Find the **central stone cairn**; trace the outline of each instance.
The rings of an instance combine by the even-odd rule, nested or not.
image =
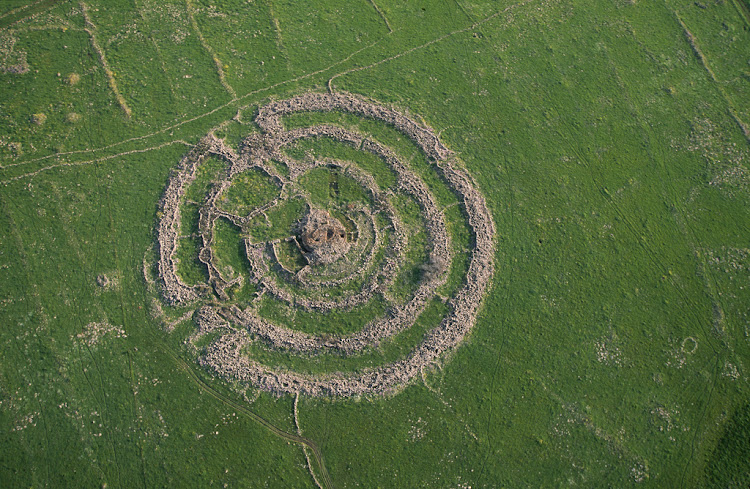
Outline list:
[[[171,175],[160,205],[160,219],[157,225],[159,283],[164,303],[184,309],[192,306],[197,331],[189,338],[192,343],[211,332],[213,339],[199,357],[199,362],[219,376],[280,395],[300,393],[312,396],[351,396],[395,394],[431,365],[439,362],[469,334],[494,272],[494,224],[483,197],[459,160],[442,144],[434,132],[395,109],[346,93],[309,93],[259,107],[255,121],[262,132],[247,136],[236,152],[211,133],[181,160]],[[429,167],[456,196],[471,235],[468,267],[461,287],[447,284],[455,253],[466,253],[464,244],[455,244],[446,224],[444,209],[420,175],[390,149],[369,136],[337,125],[323,124],[286,130],[280,117],[310,111],[348,113],[386,123],[409,138],[426,157]],[[370,351],[414,325],[417,319],[435,300],[445,304],[447,313],[404,358],[383,365],[350,372],[306,373],[264,364],[250,356],[248,345],[290,354],[355,356]],[[263,317],[260,301],[274,301],[286,306],[292,318],[297,310],[320,315],[323,323],[329,311],[348,311],[367,304],[374,296],[387,305],[385,312],[351,334],[311,334]],[[284,150],[298,141],[328,138],[379,158],[395,177],[395,184],[381,187],[372,174],[352,161],[292,157]],[[314,201],[304,185],[306,175],[327,169],[349,180],[348,187],[359,186],[366,203],[341,202],[328,209],[346,219],[346,226]],[[248,211],[223,207],[227,190],[238,182],[237,177],[247,171],[261,171],[277,188],[276,196]],[[244,242],[247,269],[239,273],[215,259],[216,222],[221,219],[238,229]],[[206,283],[186,284],[178,273],[178,248],[182,239],[198,239],[197,261],[206,268]],[[292,199],[302,199],[307,210],[285,236],[274,229],[270,213]],[[199,168],[210,158],[218,158],[226,166],[210,184],[203,203],[185,196],[199,175]],[[402,291],[393,295],[389,290],[401,284],[401,272],[414,246],[426,246],[425,263],[410,264],[409,270],[422,269],[407,298]],[[245,279],[258,291],[255,298],[242,304],[232,299],[227,291],[241,287]],[[181,229],[183,207],[198,204],[198,232]],[[410,200],[421,216],[408,227],[401,219],[403,199]],[[297,266],[284,258],[290,249],[298,249],[307,264]],[[268,230],[253,236],[253,227],[266,222]],[[416,225],[423,226],[422,238],[416,239]],[[278,163],[286,167],[286,172],[278,171]]]
[[[339,220],[331,216],[327,211],[318,209],[311,209],[299,225],[299,239],[305,258],[310,265],[326,265],[337,261],[349,251],[350,244],[347,240],[347,233],[346,229]]]

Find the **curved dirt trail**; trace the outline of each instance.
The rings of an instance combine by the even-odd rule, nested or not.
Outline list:
[[[256,413],[252,411],[243,405],[232,400],[209,385],[197,375],[191,366],[158,338],[154,335],[151,335],[157,346],[170,356],[180,369],[184,371],[199,388],[219,401],[236,410],[264,427],[277,436],[289,442],[295,443],[307,448],[311,451],[319,472],[322,484],[328,489],[333,489],[334,485],[327,471],[322,452],[315,442],[308,438],[284,431]]]

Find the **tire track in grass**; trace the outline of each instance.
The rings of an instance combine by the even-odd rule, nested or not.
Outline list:
[[[90,398],[96,407],[98,404],[96,392],[94,385],[84,364],[83,358],[84,356],[82,342],[74,342],[73,350],[77,352],[77,358],[81,374],[91,394]],[[76,297],[72,297],[72,307],[77,310],[76,317],[83,317],[84,312],[82,307]],[[96,464],[95,466],[103,480],[107,480],[108,476],[100,464]],[[59,283],[64,284],[70,277],[63,275],[58,268],[57,272]],[[82,418],[81,420],[80,433],[82,437],[86,433]],[[79,335],[83,336],[85,329],[82,323],[79,330]],[[79,62],[83,55],[81,54],[79,58]],[[83,409],[82,403],[80,408]],[[91,353],[89,349],[89,354]]]
[[[673,216],[676,226],[684,236],[697,262],[706,283],[706,292],[716,307],[720,308],[724,317],[725,307],[721,298],[723,293],[714,290],[719,288],[715,275],[710,269],[703,254],[698,251],[702,246],[696,246],[700,241],[688,218],[686,209],[677,196],[677,191],[673,182],[673,176],[665,162],[667,159],[663,146],[652,143],[658,140],[651,127],[644,122],[644,118],[636,103],[632,99],[618,71],[614,59],[605,46],[604,51],[607,55],[623,95],[628,104],[632,118],[637,121],[644,134],[645,144],[650,159],[657,162],[665,177],[661,179],[664,186],[662,197],[670,202],[679,217]],[[687,459],[685,467],[682,474],[680,486],[685,488],[685,481],[691,462],[695,457],[697,438],[703,424],[720,374],[719,369],[721,354],[726,352],[727,345],[720,351],[712,342],[712,336],[703,331],[706,341],[714,352],[712,359],[717,360],[710,383],[711,387],[704,401],[704,408],[698,420],[694,435],[690,444],[690,455]],[[700,389],[690,389],[685,391],[697,392],[690,405],[700,402],[704,391]]]
[[[100,62],[108,80],[109,85],[117,101],[124,113],[127,119],[131,119],[132,111],[120,91],[116,82],[114,74],[111,69],[103,50],[96,38],[96,27],[91,20],[87,6],[84,2],[80,2],[79,4],[84,21],[84,29],[89,35],[92,47],[97,54]]]
[[[627,215],[614,200],[606,187],[601,184],[587,158],[576,148],[570,145],[570,148],[587,170],[594,186],[598,190],[601,197],[617,215],[622,221],[627,229],[635,240],[638,246],[644,251],[646,256],[652,264],[655,269],[660,271],[673,287],[685,304],[691,306],[685,310],[689,311],[695,322],[704,333],[707,338],[710,338],[710,334],[706,329],[698,312],[699,306],[687,294],[665,267],[664,263],[660,260],[659,256],[644,240],[642,235],[637,231],[635,226]],[[565,139],[563,134],[558,131],[556,131],[560,139]],[[713,344],[708,340],[712,350],[717,351]],[[572,132],[571,126],[567,129]]]
[[[238,410],[265,427],[278,436],[289,441],[303,445],[310,449],[322,475],[322,479],[326,488],[333,488],[332,482],[324,464],[323,456],[318,447],[312,441],[305,438],[289,434],[271,424],[271,423],[240,405],[223,396],[206,384],[190,369],[187,373],[198,383],[202,390],[206,391],[214,397]],[[81,369],[92,393],[92,398],[96,399],[96,394],[94,384],[83,366],[82,355],[83,354],[79,353],[79,360],[81,364]],[[99,373],[101,387],[104,391],[102,376],[97,362],[90,348],[86,348],[93,361]],[[116,450],[114,453],[116,467],[119,479],[120,476],[119,465],[116,460]],[[190,368],[179,360],[178,363],[181,368],[186,369]],[[108,198],[108,205],[111,213],[111,202]],[[124,154],[111,156],[116,157],[123,156]],[[120,305],[124,308],[124,303]],[[170,354],[174,355],[174,353],[170,351]]]
[[[100,185],[97,197],[106,199],[106,216],[104,212],[104,206],[97,206],[97,225],[105,219],[111,229],[116,229],[112,212],[112,195],[108,188],[103,188],[106,184],[106,179],[98,165],[94,165],[93,170],[96,182]],[[131,351],[127,349],[130,390],[133,395],[134,418],[132,422],[138,426],[138,414],[140,409],[137,398],[137,388],[134,380]],[[136,443],[141,464],[141,475],[143,482],[143,488],[148,487],[147,483],[142,438],[137,435]],[[130,329],[126,327],[126,316],[122,286],[117,293],[123,328],[127,333]],[[117,245],[113,249],[116,272],[124,281],[125,274],[120,264],[120,258]],[[101,268],[100,254],[97,247],[93,256],[92,276]],[[93,234],[98,236],[110,234],[105,229],[109,226],[104,225],[105,230],[99,229]],[[92,142],[92,132],[88,131],[86,135],[89,141]],[[118,479],[122,488],[121,476],[118,463]],[[131,152],[127,152],[114,156],[114,158],[124,156]],[[99,133],[103,132],[101,127],[96,127]],[[106,389],[103,389],[106,397]]]
[[[45,447],[45,461],[47,477],[48,483],[51,479],[51,475],[49,457],[49,451],[51,446],[49,432],[49,428],[47,424],[47,416],[44,411],[41,399],[38,397],[36,397],[38,407],[43,426],[44,431]],[[41,347],[41,339],[38,339],[39,343]]]
[[[678,194],[673,182],[673,176],[666,163],[667,158],[663,146],[652,144],[658,139],[651,128],[643,121],[643,116],[635,104],[631,102],[631,112],[646,136],[646,145],[651,159],[657,161],[665,177],[662,181],[665,189],[663,195],[672,205],[679,217],[675,216],[674,220],[678,228],[684,236],[694,255],[705,281],[706,293],[711,299],[715,307],[720,307],[722,316],[726,317],[722,291],[717,291],[719,285],[715,275],[706,261],[705,255],[698,250],[703,249],[695,229],[691,226],[687,211],[684,205],[677,196]],[[703,331],[707,342],[714,352],[712,359],[716,361],[710,383],[711,387],[705,398],[703,411],[698,420],[694,435],[690,444],[690,455],[687,459],[681,478],[680,486],[685,488],[685,481],[692,461],[695,457],[698,436],[705,421],[707,412],[711,404],[711,400],[720,376],[720,367],[721,355],[727,351],[728,347],[725,341],[722,348],[717,348],[712,341],[712,336]],[[695,389],[696,398],[692,405],[703,396],[703,389]],[[622,83],[624,96],[631,100]],[[658,155],[653,151],[655,147]]]
[[[492,454],[494,445],[492,433],[492,424],[495,412],[495,387],[499,371],[501,356],[506,344],[508,330],[510,326],[509,316],[505,313],[502,320],[501,331],[502,339],[497,349],[495,363],[490,377],[489,398],[489,403],[486,428],[487,434],[487,446],[476,480],[476,485],[479,486],[484,478],[487,465]],[[508,160],[503,157],[506,167],[506,186],[508,198],[510,229],[507,242],[512,243],[515,237],[515,217],[514,213],[515,203],[513,196],[513,181],[512,172],[507,169]],[[504,299],[505,305],[505,311],[510,311],[512,284],[514,280],[514,268],[512,264],[512,258],[510,254],[506,254],[507,258],[506,270],[507,292]],[[486,121],[490,122],[494,120],[489,109],[489,105],[483,98],[477,97],[481,106],[481,111]],[[452,0],[472,24],[472,28],[480,26],[483,22],[477,22],[473,18],[458,0]],[[465,59],[471,59],[473,54],[467,45],[465,52]],[[490,43],[490,50],[497,53],[496,48]]]
[[[284,440],[307,447],[312,453],[321,476],[323,484],[327,489],[333,489],[334,486],[326,468],[322,452],[315,442],[308,438],[287,432],[277,427],[272,423],[243,405],[236,402],[212,387],[202,379],[188,363],[184,360],[170,347],[153,333],[148,332],[156,346],[169,356],[180,370],[184,371],[187,376],[204,392],[220,402],[242,413],[265,428],[272,433]]]
[[[720,299],[721,293],[716,293],[713,289],[718,287],[715,278],[708,268],[704,258],[697,253],[695,243],[699,243],[697,235],[689,223],[685,209],[679,202],[673,182],[673,177],[665,162],[667,158],[662,146],[656,145],[652,142],[658,140],[651,127],[645,123],[643,115],[636,104],[632,99],[620,74],[614,57],[610,54],[608,48],[604,45],[603,50],[607,57],[620,90],[629,110],[631,118],[637,122],[642,131],[646,150],[650,159],[659,165],[665,177],[661,179],[665,188],[662,191],[662,197],[669,202],[679,214],[686,229],[682,229],[679,220],[673,218],[677,227],[684,236],[691,250],[695,254],[697,262],[706,278],[707,284],[707,294],[722,311],[722,316],[725,309],[722,300]],[[711,345],[714,352],[719,353],[715,345]],[[710,343],[710,336],[706,339]],[[696,310],[698,305],[694,303]]]
[[[131,391],[133,395],[133,414],[135,423],[141,416],[141,407],[138,401],[137,394],[136,384],[133,370],[132,353],[130,349],[127,351]],[[143,445],[141,437],[138,437],[136,441],[139,451],[141,466],[141,474],[144,488],[148,488],[145,464],[145,459],[143,449]]]
[[[12,182],[28,178],[32,178],[41,173],[60,168],[70,168],[88,165],[119,158],[130,154],[145,153],[150,151],[157,150],[176,144],[182,144],[189,148],[193,148],[193,145],[183,140],[173,140],[156,146],[140,149],[136,149],[124,152],[93,159],[73,162],[68,162],[45,166],[34,171],[12,177],[6,180],[0,181],[0,185],[6,185]]]
[[[224,70],[224,66],[212,46],[208,43],[203,35],[197,22],[195,16],[196,11],[191,0],[186,0],[186,9],[191,25],[204,49],[211,57],[215,65],[220,83],[231,96],[233,100],[237,98],[237,95],[234,89],[227,82]]]
[[[558,138],[567,142],[570,149],[587,169],[594,185],[599,190],[602,196],[615,211],[635,238],[640,247],[644,250],[656,269],[661,271],[668,279],[685,303],[690,306],[690,310],[696,323],[703,332],[711,348],[716,353],[720,352],[711,341],[711,336],[704,326],[700,316],[696,311],[700,309],[697,303],[688,297],[684,290],[669,273],[654,250],[640,238],[641,234],[637,232],[636,227],[615,201],[604,186],[600,184],[588,159],[574,146],[568,142],[569,138],[564,137],[560,130],[555,130]],[[570,123],[565,123],[566,119],[560,116],[555,107],[547,108],[554,113],[562,123],[569,134],[577,134]],[[623,89],[622,81],[615,70],[615,76]],[[646,130],[646,125],[638,118],[640,126]],[[654,159],[656,159],[653,153],[649,148],[649,155]],[[664,166],[664,158],[662,158],[659,163]],[[650,139],[646,138],[647,142],[650,149]],[[555,66],[550,64],[551,69],[556,70]],[[640,113],[636,111],[634,114],[639,117]],[[674,12],[667,7],[668,12]]]
[[[362,52],[375,46],[385,38],[381,38],[351,53],[344,58],[322,69],[304,74],[294,78],[275,83],[271,85],[250,91],[243,95],[233,99],[206,112],[159,129],[151,133],[126,139],[107,145],[95,148],[56,153],[3,166],[7,168],[24,165],[53,158],[58,158],[65,156],[101,152],[131,142],[141,141],[176,129],[182,126],[209,116],[232,106],[236,106],[236,103],[250,97],[288,84],[292,84],[321,74],[347,62],[355,56]],[[183,141],[176,140],[162,144],[167,145]],[[249,105],[237,107],[241,110],[247,109]],[[15,178],[16,179],[34,175],[31,174]],[[143,152],[144,150],[137,149],[133,152]]]
[[[645,252],[655,269],[665,272],[665,270],[657,255],[637,237],[639,236],[632,223],[615,202],[603,186],[599,184],[589,163],[578,151],[574,150],[580,160],[588,170],[594,186],[599,189],[604,199],[623,221],[640,246]],[[698,305],[687,296],[685,291],[675,281],[669,274],[665,275],[686,305],[691,305],[686,310],[690,312],[712,351],[718,365],[722,352],[717,349],[712,340],[712,336],[703,323],[697,311]],[[680,487],[684,487],[684,479],[694,455],[697,437],[709,406],[711,397],[718,379],[718,368],[711,378],[711,388],[704,404],[703,414],[699,417],[696,433],[691,444],[691,453],[684,470]],[[703,395],[697,389],[695,394],[699,399]]]
[[[32,289],[31,271],[22,237],[5,198],[0,193],[0,205],[8,220],[8,226],[15,242],[15,247],[21,259],[28,289]],[[50,448],[48,429],[46,421],[46,414],[42,408],[41,400],[35,395],[39,408],[39,415],[42,419],[45,433],[46,448],[43,450],[48,484],[50,480],[49,446]],[[44,317],[42,313],[42,304],[37,291],[27,294],[34,298],[35,307],[36,311],[32,311],[32,314],[36,313],[39,317],[39,321],[44,321]],[[32,363],[26,354],[21,348],[17,340],[12,342],[18,351],[19,358],[24,358],[27,364]],[[41,339],[37,337],[37,343],[41,348]]]
[[[91,153],[107,150],[127,143],[144,140],[176,129],[182,126],[216,113],[254,95],[269,91],[282,86],[294,83],[317,76],[347,62],[360,53],[373,47],[378,44],[388,36],[384,36],[375,41],[352,52],[345,57],[324,68],[253,90],[235,98],[206,112],[167,126],[150,133],[125,139],[111,144],[95,148],[56,153],[33,159],[26,160],[13,165],[17,166],[47,159],[78,154]],[[333,77],[339,77],[354,71],[359,71],[400,57],[433,44],[458,33],[466,32],[495,18],[511,10],[525,5],[536,0],[523,0],[483,19],[468,27],[438,37],[424,44],[410,48],[395,55],[384,58],[379,61],[368,66],[340,72]],[[241,109],[248,107],[244,105]]]
[[[698,434],[704,422],[718,378],[718,365],[720,361],[722,351],[714,344],[712,336],[703,324],[699,312],[699,307],[675,281],[673,277],[668,274],[655,252],[649,245],[638,238],[640,235],[627,215],[614,200],[605,187],[600,184],[588,159],[574,146],[570,145],[571,149],[588,171],[594,185],[625,224],[656,269],[661,270],[665,277],[669,277],[670,282],[685,303],[690,306],[688,309],[713,352],[712,359],[716,359],[717,365],[710,379],[711,388],[705,400],[703,387],[694,389],[686,389],[686,392],[695,392],[695,397],[691,400],[686,399],[688,405],[693,405],[697,402],[703,402],[703,411],[697,422],[696,432],[690,444],[690,455],[687,460],[685,468],[682,472],[680,487],[684,486],[684,482],[691,463],[695,456]],[[653,160],[657,160],[668,178],[665,184],[672,193],[671,197],[665,196],[677,209],[676,191],[671,181],[671,176],[666,168],[663,148],[658,156],[654,153],[652,141],[656,140],[652,132],[643,121],[642,115],[635,104],[630,100],[624,84],[608,51],[605,50],[620,88],[628,104],[631,114],[640,125],[645,135],[645,141],[649,157]],[[567,131],[571,134],[575,134],[571,125],[567,124]],[[695,233],[690,227],[690,233],[696,243],[697,238]],[[560,132],[556,131],[559,138],[567,141]],[[557,119],[561,121],[565,120],[557,114]],[[684,209],[680,209],[681,214],[685,215]],[[692,380],[690,385],[698,380]],[[688,234],[683,230],[683,234]]]
[[[710,80],[712,80],[717,90],[725,102],[728,112],[737,125],[741,129],[746,140],[750,143],[750,127],[738,116],[733,104],[722,86],[723,81],[720,81],[711,67],[707,58],[698,44],[697,39],[684,22],[681,17],[678,10],[670,9],[665,1],[665,6],[672,14],[675,19],[682,29],[686,42],[689,44],[694,55],[708,75]]]
[[[86,270],[93,264],[87,260],[87,256],[83,251],[75,231],[65,223],[73,221],[62,206],[63,196],[58,187],[53,185],[53,191],[55,195],[54,202],[57,208],[58,219],[68,240],[68,248],[74,252],[82,267],[76,271],[82,275],[78,283],[85,284],[87,279]],[[107,389],[105,385],[105,376],[97,356],[88,343],[83,339],[78,343],[82,344],[91,359],[97,374],[99,387],[101,391],[101,404],[103,408],[100,417],[104,421],[105,414],[109,421],[113,420],[112,412],[107,397]],[[102,430],[106,433],[112,455],[119,486],[122,487],[121,470],[118,453],[114,440],[113,431],[110,427],[110,423],[103,422]],[[93,257],[94,263],[98,261],[98,253],[94,253]],[[86,313],[81,310],[77,316],[84,317]],[[61,283],[70,282],[69,276]],[[89,381],[93,393],[93,383]],[[82,332],[86,326],[82,326]]]
[[[0,31],[7,29],[15,25],[53,8],[55,5],[64,0],[39,0],[33,3],[11,10],[0,16]]]
[[[111,414],[107,400],[107,390],[104,385],[104,380],[100,366],[91,348],[84,341],[78,343],[83,344],[97,370],[99,377],[105,411],[108,417],[112,419]],[[111,432],[105,428],[112,449],[117,478],[119,487],[122,487],[122,479],[120,466],[115,442]],[[86,262],[84,258],[85,256],[78,243],[75,233],[67,229],[67,226],[63,225],[72,247],[78,256],[82,265]],[[91,268],[93,276],[99,268],[100,260],[100,255],[98,249],[95,249],[91,263]],[[84,55],[88,50],[85,44],[81,41],[79,55],[79,62],[81,66],[85,66]],[[97,182],[102,182],[101,174],[98,167],[95,166],[93,172]],[[97,223],[102,222],[103,210],[102,206],[97,206]],[[86,24],[90,23],[87,16],[85,5],[81,1],[80,6]],[[92,382],[88,375],[88,373],[82,368],[93,394],[94,391]],[[90,143],[92,140],[92,130],[87,130],[84,135]],[[84,316],[80,304],[76,300],[76,304],[79,308],[78,318]],[[104,192],[107,198],[107,204],[110,205],[110,192]],[[91,79],[91,89],[95,91],[96,87],[95,81]],[[103,129],[99,126],[94,126],[93,130],[97,130],[100,134]],[[85,283],[86,277],[84,273],[82,283]],[[93,34],[90,34],[92,43],[94,42]],[[94,235],[99,235],[104,233],[95,232]],[[61,199],[58,194],[58,206]],[[75,11],[70,13],[75,16]],[[62,210],[60,207],[60,213],[62,216]],[[82,355],[80,359],[82,365]]]
[[[94,402],[95,406],[99,406],[95,386],[87,370],[83,365],[83,355],[81,346],[81,342],[78,342],[78,358],[82,373],[91,392],[91,398]],[[35,285],[31,280],[31,269],[27,258],[26,247],[23,243],[20,233],[16,228],[15,233],[17,237],[18,248],[27,273],[27,279],[30,286]],[[48,323],[48,319],[46,315],[43,311],[43,307],[38,292],[31,293],[35,298],[37,305],[36,309],[42,323]],[[108,432],[108,436],[118,478],[120,477],[116,451],[112,442],[111,434]],[[43,235],[48,230],[37,229],[36,222],[33,218],[30,221],[30,227],[34,229],[33,235]],[[57,270],[58,279],[61,284],[66,283],[70,276],[64,275]],[[77,316],[82,317],[84,314],[84,310],[74,298],[74,306],[78,311]],[[65,213],[60,205],[60,197],[56,201],[59,217]],[[83,345],[86,349],[94,362],[96,362],[91,349],[83,341]],[[101,474],[103,479],[107,479],[107,475],[101,467],[97,465],[96,467]],[[85,333],[83,324],[80,330],[81,334]],[[85,430],[82,425],[81,434],[85,434]],[[41,349],[41,338],[37,341]],[[60,362],[55,358],[56,362],[60,366]],[[10,218],[10,212],[6,211]],[[103,411],[107,410],[106,405]],[[64,231],[69,231],[65,227]],[[106,394],[103,389],[102,394]]]
[[[137,397],[137,388],[133,372],[131,351],[128,348],[127,353],[128,357],[129,379],[131,392],[133,393],[134,417],[133,422],[138,424],[140,408]],[[122,327],[128,333],[130,329],[126,321],[127,316],[124,297],[124,288],[121,284],[117,294],[122,320]],[[145,459],[143,453],[143,447],[142,438],[138,436],[137,443],[141,464],[141,473],[144,488],[148,488],[145,465]],[[123,281],[125,277],[124,271],[120,261],[120,256],[118,244],[121,242],[117,240],[113,248],[114,262],[116,266],[117,272]],[[112,229],[116,229],[112,211],[112,198],[110,192],[104,191],[105,195],[108,221]],[[94,170],[97,178],[97,182],[103,182],[99,175],[99,170],[96,166]],[[131,234],[131,244],[130,249],[135,249],[132,242],[133,238]],[[96,253],[96,262],[100,256]],[[99,206],[100,218],[102,210]],[[100,269],[97,266],[95,270]]]
[[[162,344],[163,349],[169,353],[181,369],[185,370],[191,379],[195,381],[202,390],[218,400],[234,408],[260,424],[276,435],[288,441],[300,444],[306,447],[311,451],[320,471],[325,487],[332,489],[333,485],[324,463],[322,453],[315,443],[308,439],[300,436],[290,434],[278,428],[263,418],[241,405],[236,403],[212,388],[202,381],[188,365],[174,354],[166,345]],[[87,370],[83,365],[83,347],[79,346],[79,363],[81,366],[81,370],[92,394],[92,399],[97,399],[96,390]],[[90,348],[85,347],[95,366],[99,375],[100,386],[103,393],[107,393],[103,383],[103,377],[97,361]],[[117,475],[121,487],[120,468],[117,459],[117,454],[111,436],[108,436],[113,453]],[[132,373],[132,360],[129,351],[129,365],[131,376],[131,388],[134,388]],[[344,62],[359,52],[371,46],[367,46],[352,54],[340,62]],[[143,464],[142,446],[140,445],[143,477],[145,483],[145,474]],[[296,80],[288,80],[275,85],[276,86],[297,81]],[[105,158],[108,159],[123,156],[124,153]],[[88,152],[92,150],[83,150],[68,153],[79,153]],[[226,104],[208,113],[215,112],[229,104]],[[82,312],[80,303],[76,302],[80,313]],[[106,474],[100,469],[102,475],[106,480]],[[124,141],[109,146],[111,147],[117,145],[122,144]],[[111,203],[108,198],[108,203],[111,213]],[[170,129],[166,128],[158,132],[164,132]],[[121,298],[121,307],[124,307],[124,305]],[[273,88],[269,87],[258,91]],[[303,77],[313,76],[312,74]],[[97,160],[87,162],[92,163]],[[183,121],[184,124],[189,121]],[[173,142],[166,144],[175,144]],[[35,175],[40,172],[34,172]],[[314,73],[316,74],[324,70]]]
[[[26,271],[27,281],[30,287],[35,283],[31,281],[31,270],[27,258],[26,247],[7,206],[5,200],[0,198],[2,202],[4,209],[10,221],[13,233],[16,239],[16,245]],[[91,393],[91,399],[98,404],[96,390],[92,381],[88,374],[88,370],[83,365],[83,349],[80,341],[77,343],[78,359],[82,374]],[[35,298],[36,306],[36,313],[42,322],[46,322],[46,319],[41,301],[37,292],[32,292],[30,295]],[[82,316],[84,312],[77,301],[74,300],[75,306],[78,310],[78,316]],[[60,283],[64,283],[69,277],[63,275],[58,271],[58,276]],[[98,464],[96,467],[101,474],[103,479],[107,479],[107,475]],[[113,453],[119,481],[119,467],[116,462],[116,452]],[[49,464],[48,455],[45,455],[49,482]],[[90,349],[84,342],[84,345],[94,360]],[[39,230],[33,234],[43,234],[43,230]],[[84,333],[84,328],[82,325],[80,332]],[[58,204],[58,212],[62,213],[61,209]],[[85,432],[82,425],[81,434]],[[35,228],[33,219],[31,226]],[[37,342],[41,347],[41,339]],[[113,444],[111,449],[115,450]],[[58,360],[55,361],[60,365]],[[108,433],[111,442],[111,438]]]
[[[329,93],[334,93],[333,81],[337,78],[356,72],[367,70],[385,63],[402,57],[440,42],[455,35],[467,32],[476,28],[504,14],[536,0],[522,0],[490,15],[466,27],[452,31],[437,37],[427,42],[379,60],[368,65],[352,68],[336,74],[328,80],[327,85]]]
[[[297,430],[297,434],[302,437],[302,432],[301,425],[299,421],[299,412],[298,408],[299,398],[299,391],[295,396],[293,404],[293,414],[295,423]],[[302,447],[309,470],[315,484],[315,485],[321,489],[323,489],[323,487],[317,478],[314,472],[313,467],[309,455],[307,447],[303,445]]]
[[[677,192],[672,182],[671,174],[665,164],[664,152],[662,148],[661,156],[658,160],[665,174],[669,178],[664,179],[670,193],[670,199],[673,205],[680,215],[682,223],[677,222],[678,227],[684,227],[683,234],[687,235],[691,249],[699,263],[702,274],[705,278],[706,293],[712,300],[715,306],[719,308],[721,317],[727,317],[724,312],[726,309],[717,279],[707,262],[705,255],[699,251],[704,248],[695,244],[700,245],[700,241],[694,228],[690,224],[686,210],[677,197]],[[733,107],[721,88],[717,87],[727,107],[727,111],[740,128],[750,143],[750,133],[747,126],[735,115]],[[695,44],[694,51],[701,61],[705,61],[704,68],[712,75],[712,79],[715,83],[719,83],[708,66],[706,58]],[[694,38],[680,18],[677,11],[673,11],[665,4],[665,8],[676,17],[686,34],[689,40]],[[640,125],[650,134],[649,128],[639,120]]]
[[[703,411],[700,416],[690,446],[690,455],[685,463],[685,467],[681,477],[679,487],[686,487],[685,482],[691,464],[694,459],[699,435],[701,431],[701,427],[705,421],[706,416],[709,408],[711,399],[713,396],[718,380],[720,365],[720,358],[718,354],[715,355],[716,363],[714,369],[714,373],[712,377],[711,387],[707,395]]]
[[[622,221],[639,246],[645,253],[647,257],[652,263],[655,269],[660,271],[667,278],[686,305],[690,306],[689,310],[695,322],[704,333],[707,338],[711,338],[705,328],[698,312],[699,308],[698,304],[688,296],[684,289],[679,285],[660,259],[658,255],[643,238],[645,237],[639,233],[632,221],[613,198],[606,187],[600,183],[600,178],[596,174],[588,158],[571,142],[574,138],[568,138],[559,129],[555,129],[555,133],[560,141],[565,141],[567,146],[587,170],[593,184],[600,195]],[[556,118],[564,127],[567,134],[577,134],[571,123],[567,122],[566,118],[562,117],[554,106],[550,106],[546,109],[555,114]],[[712,350],[718,351],[709,340]],[[550,68],[556,71],[556,67],[550,64]]]

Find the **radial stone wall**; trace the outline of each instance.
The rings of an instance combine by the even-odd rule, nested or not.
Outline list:
[[[299,393],[314,396],[348,396],[395,393],[426,367],[459,345],[475,324],[476,314],[493,276],[494,225],[482,194],[455,157],[432,131],[398,111],[347,93],[310,93],[261,106],[255,121],[263,132],[246,137],[237,153],[211,134],[185,156],[171,175],[162,199],[157,229],[159,274],[163,299],[169,305],[194,307],[197,331],[193,339],[211,332],[221,332],[201,354],[200,363],[219,375],[278,394]],[[446,282],[455,254],[443,209],[423,179],[390,148],[360,133],[335,125],[326,124],[286,130],[282,124],[282,116],[311,111],[347,113],[382,121],[408,137],[428,158],[430,168],[458,198],[471,236],[468,265],[462,284],[450,297],[439,297],[447,306],[447,313],[409,354],[395,362],[360,371],[314,375],[262,364],[254,359],[245,349],[252,342],[270,349],[309,356],[331,354],[358,355],[410,328]],[[329,311],[353,311],[377,297],[388,304],[385,314],[371,319],[357,332],[340,335],[306,333],[264,317],[254,302],[264,295],[293,309],[319,315],[324,322]],[[198,204],[198,262],[206,269],[206,283],[188,285],[179,277],[177,251],[184,234],[180,228],[187,190],[196,179],[199,169],[208,158],[219,158],[226,165]],[[396,186],[382,189],[370,173],[352,161],[292,157],[284,150],[299,141],[328,138],[379,158],[395,174]],[[412,237],[393,200],[400,195],[417,204],[428,244],[420,278],[407,299],[393,300],[389,292],[406,260]],[[322,209],[313,203],[303,184],[307,175],[321,167],[339,173],[357,184],[370,204],[351,204],[340,209]],[[260,171],[276,188],[276,196],[241,213],[224,206],[227,191],[248,171]],[[215,258],[216,221],[224,220],[242,232],[247,269],[236,275],[221,269]],[[265,240],[253,237],[252,229],[261,218],[273,225],[267,216],[292,199],[304,200],[306,209],[285,237]],[[257,288],[256,299],[241,303],[231,300],[228,291],[241,285],[247,279]],[[287,245],[299,250],[305,265],[295,271],[280,258],[281,247]],[[353,282],[362,286],[332,293]]]

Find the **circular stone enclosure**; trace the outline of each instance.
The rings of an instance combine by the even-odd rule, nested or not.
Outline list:
[[[248,135],[236,151],[210,133],[183,158],[171,174],[162,199],[157,227],[158,269],[162,298],[168,305],[193,308],[196,327],[193,342],[211,333],[209,344],[201,351],[199,362],[218,375],[277,394],[300,393],[313,396],[348,396],[392,394],[399,391],[420,373],[423,368],[440,360],[459,345],[474,326],[478,310],[494,273],[494,223],[483,196],[456,156],[442,144],[434,132],[400,111],[349,93],[309,93],[260,106],[255,121],[262,131]],[[455,195],[471,237],[469,250],[455,249],[444,208],[421,174],[398,156],[398,152],[366,134],[335,124],[318,124],[286,130],[281,117],[307,112],[336,112],[379,121],[407,137],[427,159],[430,171]],[[352,357],[364,354],[412,327],[430,303],[436,300],[445,305],[442,319],[424,334],[420,342],[398,360],[359,370],[316,374],[263,363],[249,354],[249,346],[306,357],[333,355]],[[267,302],[294,316],[297,310],[325,322],[342,311],[365,311],[369,304],[383,304],[384,312],[368,318],[358,330],[343,334],[327,334],[298,330],[266,312]],[[384,187],[370,170],[354,161],[291,155],[297,142],[328,139],[378,159],[388,168],[396,184]],[[189,284],[180,273],[183,239],[196,240],[196,261],[205,273],[204,280]],[[222,263],[219,243],[227,227],[233,228],[244,258],[242,271]],[[457,255],[467,261],[460,284],[448,297],[442,295]],[[413,285],[405,295],[397,292],[404,270],[416,257],[421,257]],[[223,167],[212,176],[198,202],[192,189],[205,179],[207,161],[223,161]],[[337,204],[326,207],[317,201],[321,188],[337,196]],[[233,291],[249,283],[255,292],[250,299],[237,300]],[[227,205],[244,191],[253,205]],[[189,215],[197,227],[190,233],[182,228]],[[338,197],[342,191],[354,197],[347,201]],[[257,191],[250,183],[264,181]]]

